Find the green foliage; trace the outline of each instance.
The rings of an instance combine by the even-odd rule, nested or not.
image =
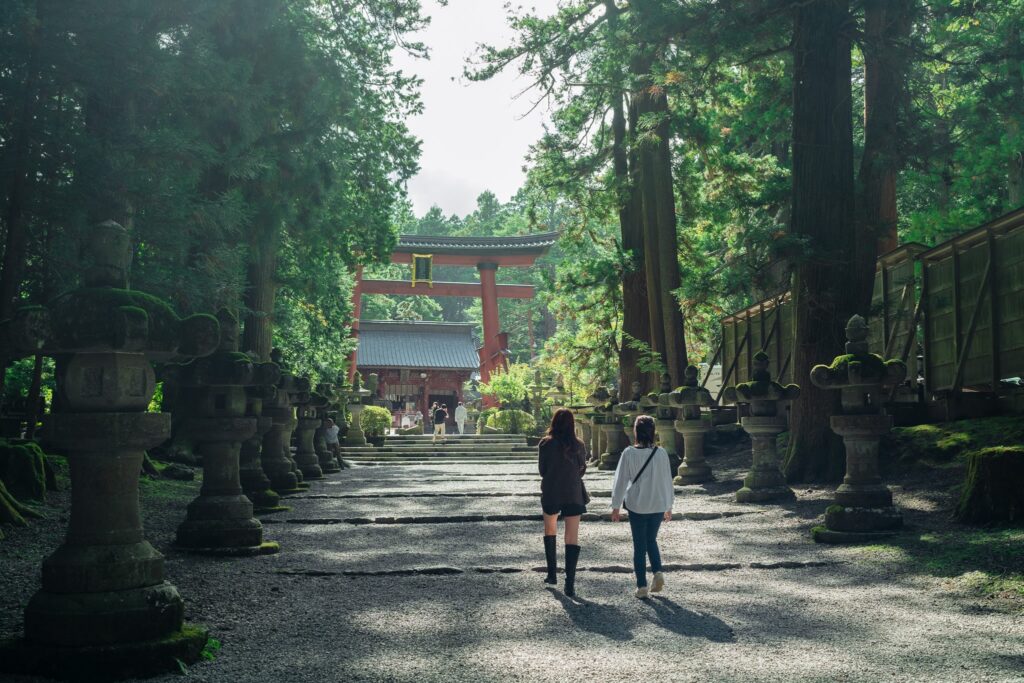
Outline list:
[[[360,416],[360,424],[364,432],[367,437],[381,437],[386,435],[390,429],[393,421],[391,412],[385,408],[377,406],[366,406],[363,410]]]
[[[490,420],[499,410],[498,408],[486,408],[480,412],[477,421],[477,433],[484,433],[484,428],[488,425]]]
[[[531,435],[536,432],[536,422],[534,418],[531,414],[521,410],[511,409],[503,409],[493,414],[487,421],[487,425],[505,434],[516,434]]]
[[[519,406],[529,396],[529,389],[533,374],[530,366],[524,363],[514,363],[509,365],[507,369],[496,372],[491,377],[489,382],[480,384],[479,390],[482,395],[494,397],[504,406]]]

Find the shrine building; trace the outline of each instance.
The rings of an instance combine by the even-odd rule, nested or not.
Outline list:
[[[392,412],[396,426],[401,426],[403,417],[421,411],[424,417],[433,402],[447,405],[453,420],[455,407],[463,398],[463,387],[479,369],[479,357],[473,332],[476,325],[468,323],[390,321],[362,321],[357,352],[361,374],[377,373],[379,378],[378,399],[385,401]]]

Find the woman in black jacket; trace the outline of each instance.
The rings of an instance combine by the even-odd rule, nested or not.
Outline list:
[[[554,414],[546,435],[539,445],[539,470],[541,477],[541,502],[544,515],[544,543],[547,566],[547,576],[543,581],[548,584],[557,584],[556,540],[558,515],[562,514],[565,530],[565,595],[574,596],[576,568],[580,552],[578,541],[580,515],[585,512],[588,498],[583,482],[583,476],[586,470],[586,456],[584,444],[575,436],[574,416],[569,410],[559,409]]]

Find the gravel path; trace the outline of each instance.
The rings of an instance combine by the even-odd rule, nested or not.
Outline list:
[[[215,660],[193,666],[185,678],[196,681],[571,681],[1024,681],[1024,622],[1021,615],[988,611],[950,597],[931,580],[915,575],[886,573],[848,549],[817,546],[808,537],[827,504],[827,489],[799,489],[798,501],[784,506],[742,507],[731,500],[749,456],[738,452],[714,458],[718,483],[681,488],[673,512],[691,516],[668,523],[662,535],[663,560],[673,567],[663,596],[645,602],[633,599],[628,525],[601,521],[584,522],[577,601],[541,584],[542,534],[538,520],[475,521],[477,517],[537,515],[537,478],[530,463],[396,465],[352,468],[313,485],[306,494],[285,499],[291,510],[264,517],[267,538],[282,543],[280,555],[231,560],[192,557],[170,547],[184,504],[199,483],[181,484],[181,496],[143,496],[148,538],[167,556],[166,574],[186,599],[188,620],[207,625],[223,645]],[[40,560],[58,544],[66,521],[67,493],[53,494],[49,519],[10,533],[0,548],[5,590],[0,592],[0,636],[17,632],[24,604],[37,586]],[[607,512],[611,473],[591,472],[592,512]],[[928,497],[896,491],[910,521],[933,512]],[[439,524],[432,517],[468,516],[474,520]],[[384,523],[351,523],[382,518],[398,518]],[[176,682],[182,676],[170,675],[151,680]]]

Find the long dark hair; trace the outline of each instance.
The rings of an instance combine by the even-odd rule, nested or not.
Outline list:
[[[636,419],[634,425],[636,440],[636,446],[643,448],[653,447],[655,440],[656,424],[654,418],[648,415],[639,415]]]
[[[573,414],[569,409],[561,408],[554,412],[551,422],[546,432],[546,436],[545,441],[554,441],[560,444],[565,452],[568,453],[582,445],[575,435],[575,423]]]

